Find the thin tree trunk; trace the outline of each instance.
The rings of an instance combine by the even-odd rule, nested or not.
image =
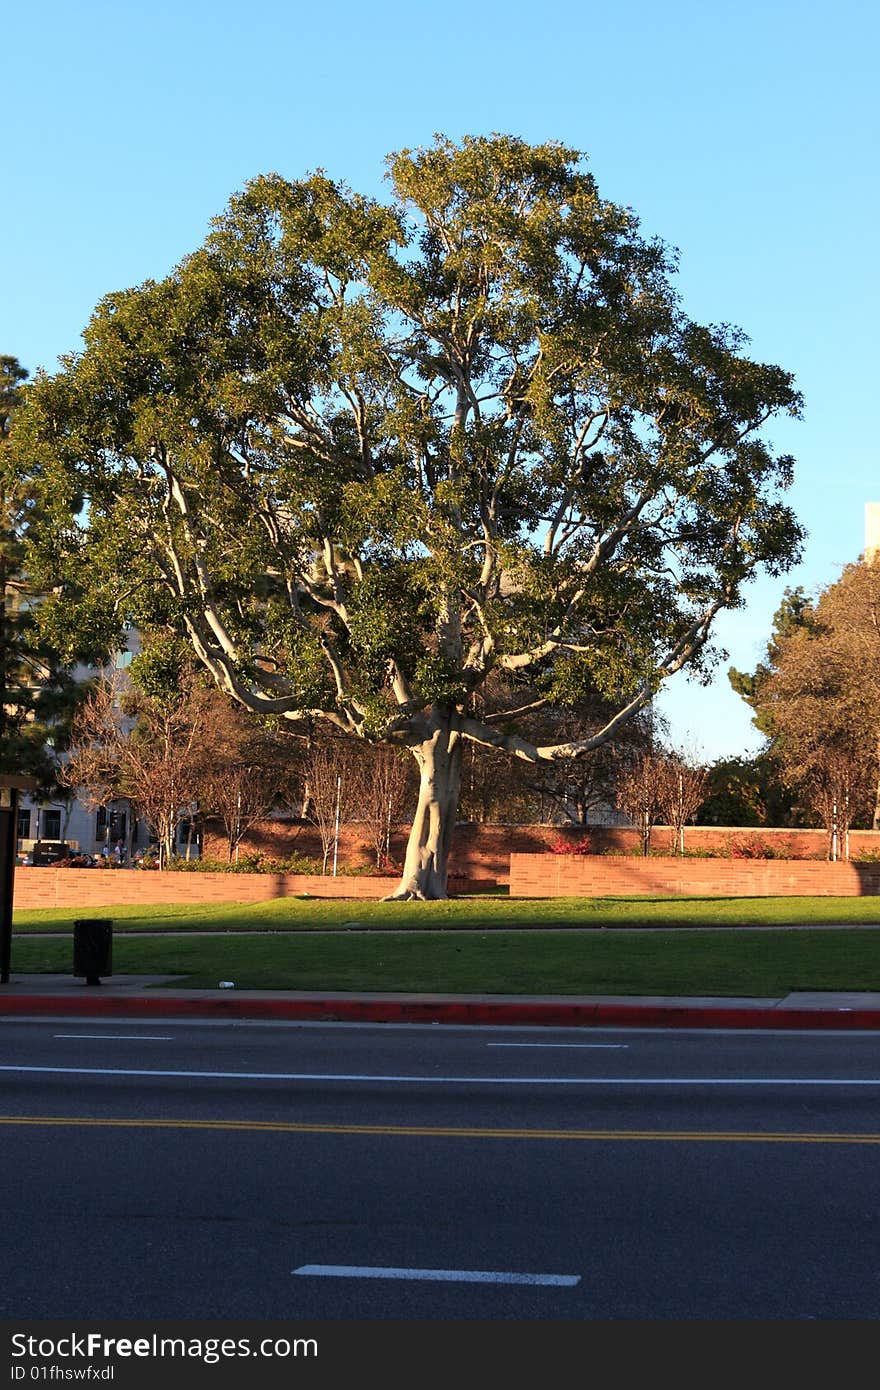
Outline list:
[[[459,804],[461,764],[461,740],[449,713],[436,709],[432,711],[429,737],[411,748],[421,773],[418,800],[409,835],[401,881],[386,900],[439,900],[448,898],[447,884],[449,852]]]

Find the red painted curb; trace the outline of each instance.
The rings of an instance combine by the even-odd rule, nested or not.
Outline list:
[[[880,1010],[747,1008],[644,1004],[568,1004],[556,1002],[377,1000],[337,997],[310,1000],[213,998],[180,1000],[163,997],[89,997],[85,999],[44,995],[18,995],[0,999],[0,1015],[85,1015],[97,1017],[185,1018],[239,1018],[289,1020],[402,1022],[505,1025],[662,1027],[673,1028],[860,1030],[880,1029]]]

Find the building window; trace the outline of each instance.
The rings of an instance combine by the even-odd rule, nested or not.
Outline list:
[[[43,810],[40,814],[42,825],[42,838],[48,840],[60,840],[61,834],[61,810],[49,808]]]
[[[17,835],[19,839],[29,839],[31,830],[31,809],[19,807],[17,814]]]
[[[129,666],[132,660],[133,652],[126,648],[118,650],[114,655],[114,665],[116,670],[124,670]],[[134,632],[133,624],[125,623],[123,631],[127,634]]]

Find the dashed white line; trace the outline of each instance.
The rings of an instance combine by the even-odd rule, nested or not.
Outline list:
[[[500,1272],[493,1271],[425,1269],[399,1267],[379,1267],[311,1264],[302,1266],[292,1271],[294,1275],[352,1278],[373,1278],[528,1285],[541,1286],[573,1287],[580,1282],[580,1275],[566,1275]]]

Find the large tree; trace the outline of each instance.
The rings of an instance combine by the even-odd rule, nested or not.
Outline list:
[[[106,297],[85,332],[85,349],[30,389],[20,449],[50,479],[57,513],[52,565],[66,576],[58,595],[82,604],[85,618],[170,623],[185,635],[218,684],[246,708],[292,720],[323,718],[353,738],[406,746],[419,764],[420,790],[398,895],[444,897],[464,741],[535,763],[590,754],[650,703],[661,684],[684,667],[707,670],[712,619],[743,601],[743,585],[760,566],[780,574],[798,557],[801,529],[778,495],[791,479],[792,459],[775,455],[760,431],[778,412],[798,416],[801,400],[787,371],[749,359],[740,332],[689,320],[673,291],[674,253],[641,233],[633,211],[602,199],[576,150],[496,135],[401,152],[388,160],[391,197],[386,203],[357,195],[320,173],[293,184],[276,175],[257,178],[232,200],[203,245],[162,281]],[[612,712],[584,737],[536,746],[518,730],[526,712],[594,700]],[[477,718],[472,698],[494,671],[510,681],[510,706]],[[89,507],[74,514],[82,490]]]

